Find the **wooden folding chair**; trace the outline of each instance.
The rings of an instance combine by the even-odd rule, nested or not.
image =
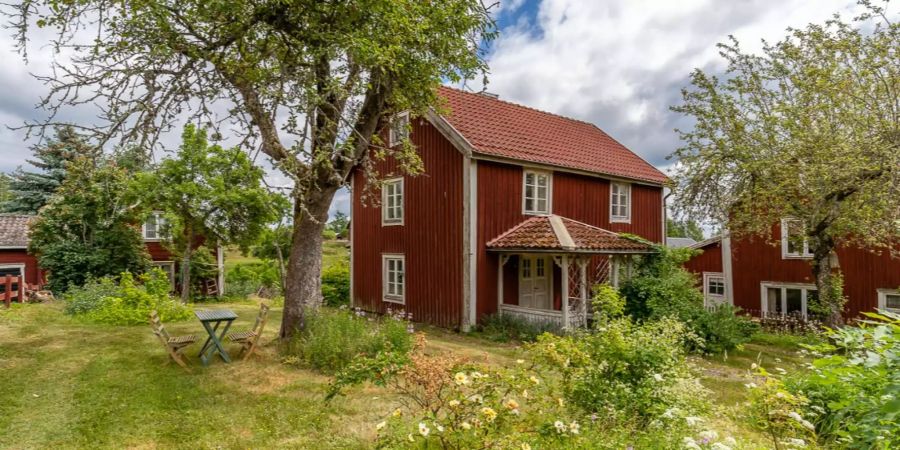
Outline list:
[[[182,357],[184,351],[188,346],[196,341],[197,337],[193,335],[177,336],[170,336],[160,320],[157,311],[151,311],[150,316],[150,323],[154,333],[161,341],[172,360],[188,371],[191,371]]]
[[[226,335],[227,339],[232,342],[238,343],[242,346],[241,353],[243,355],[243,360],[247,360],[254,351],[261,336],[266,323],[268,314],[270,308],[267,304],[262,303],[255,323],[252,329],[244,331],[231,332]]]

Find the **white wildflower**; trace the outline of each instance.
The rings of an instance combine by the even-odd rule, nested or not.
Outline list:
[[[568,428],[566,426],[562,421],[558,420],[554,422],[554,427],[556,428],[557,432],[561,434],[566,432]]]
[[[732,448],[724,443],[716,442],[717,443],[713,443],[710,447],[711,450],[732,450]]]
[[[421,422],[418,424],[419,434],[425,437],[429,436],[430,430],[426,425],[425,423]]]
[[[376,430],[382,430],[386,425],[386,421],[380,421],[376,426]]]
[[[687,416],[689,417],[685,417],[685,422],[686,420],[687,425],[692,427],[695,426],[704,421],[702,418],[694,416]]]
[[[575,421],[574,421],[569,424],[569,431],[573,434],[579,434],[580,430],[580,425]]]
[[[802,439],[793,438],[789,438],[782,442],[787,446],[792,447],[799,448],[803,448],[807,447],[807,442]]]
[[[710,442],[714,441],[718,439],[718,434],[716,431],[712,430],[707,430],[699,433],[698,436],[699,438],[708,442]]]
[[[745,384],[745,387],[749,389],[753,389],[757,388],[757,385],[754,383],[753,382]]]
[[[655,373],[653,375],[654,380],[658,382],[662,382],[664,378],[663,377],[661,374]]]

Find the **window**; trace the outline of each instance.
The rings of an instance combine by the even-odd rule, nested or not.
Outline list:
[[[7,275],[14,277],[23,277],[25,272],[25,264],[2,264],[0,267],[0,280],[4,281],[0,283],[0,294],[5,294],[5,279]],[[14,282],[11,287],[11,291],[17,291],[21,288],[18,283]]]
[[[524,183],[523,196],[523,210],[524,214],[538,215],[550,213],[551,183],[551,176],[549,173],[527,170],[524,173],[523,185]]]
[[[630,222],[630,197],[631,185],[626,183],[612,182],[610,186],[611,197],[610,202],[611,207],[610,218],[610,222]]]
[[[808,239],[804,236],[803,227],[803,222],[796,219],[783,219],[781,223],[782,255],[783,259],[796,258],[811,258],[812,256],[809,246]]]
[[[383,183],[382,190],[382,225],[402,225],[404,222],[403,195],[404,187],[403,178],[397,178],[395,179],[387,180]]]
[[[722,273],[704,272],[703,274],[704,288],[704,295],[705,299],[719,301],[723,301],[726,293],[725,284],[725,279]]]
[[[389,146],[394,146],[399,144],[409,138],[409,129],[410,127],[409,114],[406,112],[395,115],[392,120],[389,132]]]
[[[884,289],[878,289],[878,307],[879,309],[895,313],[900,313],[900,290]]]
[[[764,314],[771,315],[796,315],[807,318],[807,305],[817,298],[817,291],[813,285],[791,284],[762,283],[762,301],[761,308]]]
[[[396,303],[405,304],[405,259],[404,255],[383,255],[383,293],[384,301]]]
[[[156,240],[160,240],[164,238],[167,224],[166,220],[160,212],[153,212],[142,226],[142,233],[145,240],[155,241]]]

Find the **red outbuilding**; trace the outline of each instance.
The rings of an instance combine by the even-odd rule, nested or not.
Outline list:
[[[697,274],[702,281],[702,287],[707,304],[730,303],[755,315],[792,314],[807,317],[809,301],[818,294],[810,263],[812,256],[807,245],[795,245],[782,230],[791,229],[783,222],[774,227],[773,237],[780,238],[778,242],[768,242],[764,239],[748,237],[744,238],[717,237],[698,243],[692,246],[703,251],[687,263],[685,268]],[[844,312],[845,318],[856,318],[861,312],[885,309],[900,312],[900,259],[892,257],[888,250],[870,250],[841,246],[836,251],[837,261],[844,278],[844,294],[847,300]]]
[[[663,243],[665,219],[663,189],[668,177],[594,125],[504,101],[492,95],[442,87],[439,92],[446,102],[443,114],[431,113],[423,117],[397,116],[387,141],[395,145],[408,133],[424,164],[424,175],[404,176],[393,158],[373,162],[383,179],[373,202],[364,171],[357,171],[352,178],[351,295],[353,306],[382,313],[389,308],[406,310],[415,320],[455,328],[467,329],[489,314],[513,314],[530,321],[550,322],[568,328],[585,322],[589,286],[599,281],[616,281],[620,264],[630,255],[652,252],[652,246],[619,233],[636,235],[655,243]]]

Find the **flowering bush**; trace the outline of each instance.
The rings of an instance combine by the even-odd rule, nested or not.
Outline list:
[[[811,371],[785,379],[786,389],[797,394],[802,393],[808,400],[801,405],[802,413],[814,423],[823,444],[848,448],[870,448],[887,449],[900,447],[900,337],[900,315],[882,311],[880,314],[866,313],[870,320],[861,321],[858,327],[848,327],[829,331],[829,343],[806,347],[820,357],[812,362]]]
[[[790,392],[779,378],[755,364],[751,368],[761,380],[759,385],[755,382],[748,383],[746,387],[750,390],[750,404],[749,417],[753,425],[765,433],[772,441],[775,448],[805,447],[810,443],[815,443],[815,426],[802,415],[804,407],[808,404],[808,400],[804,396]]]
[[[169,296],[171,285],[167,275],[161,269],[156,269],[140,275],[136,281],[131,273],[125,272],[120,275],[118,282],[109,276],[87,282],[84,286],[70,289],[65,295],[67,313],[95,322],[117,325],[147,324],[150,311],[156,310],[164,322],[186,320],[191,317],[191,309]]]
[[[286,347],[286,362],[301,362],[310,367],[329,373],[337,372],[345,367],[356,358],[365,357],[373,357],[385,351],[396,352],[404,356],[412,347],[412,331],[411,316],[400,311],[389,311],[385,317],[379,317],[368,314],[358,309],[352,310],[345,307],[339,309],[321,308],[311,311],[307,317],[306,328]]]
[[[668,318],[636,325],[628,317],[598,322],[593,330],[560,337],[546,334],[528,349],[542,362],[561,375],[562,391],[569,402],[588,414],[595,413],[621,423],[635,421],[643,425],[656,421],[676,421],[695,415],[706,407],[705,390],[693,374],[685,358],[686,344],[697,337],[685,325],[676,320]]]

